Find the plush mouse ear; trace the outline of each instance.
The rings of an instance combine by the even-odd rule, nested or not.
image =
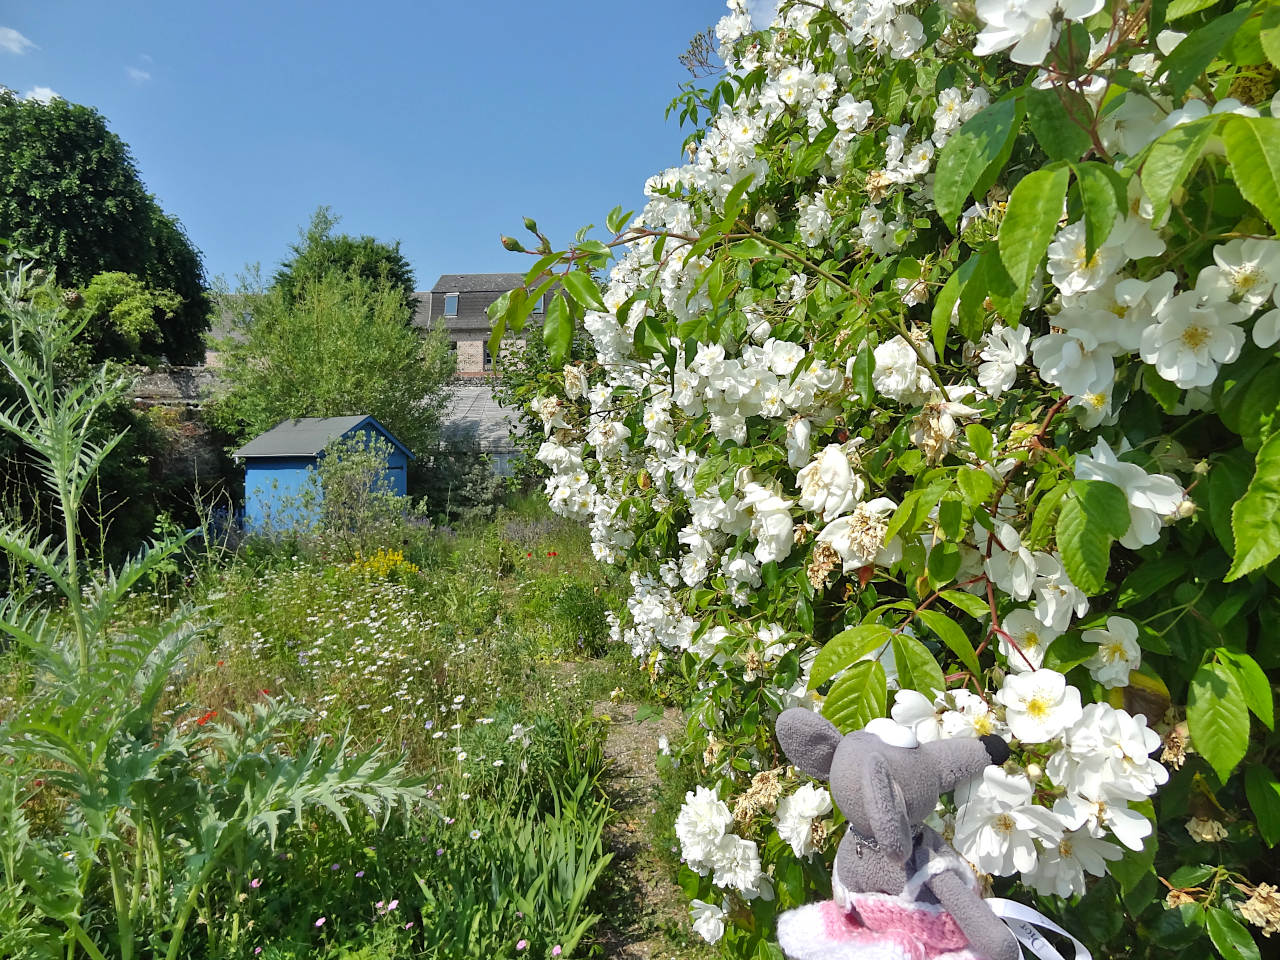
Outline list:
[[[992,736],[990,743],[987,736],[981,739],[961,737],[930,742],[921,746],[922,755],[933,765],[938,774],[942,793],[951,790],[959,783],[979,775],[989,766],[1008,758],[1009,752],[1007,745],[1001,738]]]
[[[823,780],[829,779],[832,759],[843,737],[832,723],[813,711],[801,708],[789,708],[779,716],[776,725],[778,739],[789,761],[799,769],[810,776]]]

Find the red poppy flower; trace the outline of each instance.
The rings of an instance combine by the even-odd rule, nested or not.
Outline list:
[[[558,556],[557,552],[555,551],[549,551],[546,555],[550,557],[554,557]]]
[[[217,710],[210,710],[197,720],[197,724],[200,726],[204,726],[217,715]]]

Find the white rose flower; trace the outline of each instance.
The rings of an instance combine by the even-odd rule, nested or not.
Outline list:
[[[1060,636],[1060,632],[1047,627],[1029,609],[1019,608],[1009,612],[1000,625],[1005,635],[999,635],[999,650],[1006,658],[1010,670],[1019,673],[1037,670],[1042,666],[1045,654],[1050,644]]]
[[[719,941],[723,936],[725,928],[724,920],[726,913],[722,907],[695,898],[691,902],[690,907],[694,931],[700,935],[706,942],[713,944]]]
[[[1159,539],[1163,519],[1176,515],[1185,495],[1181,484],[1172,478],[1162,474],[1149,474],[1138,465],[1121,461],[1106,441],[1098,439],[1090,455],[1078,454],[1075,463],[1075,476],[1080,479],[1105,481],[1123,489],[1128,501],[1131,525],[1119,542],[1132,550],[1154,543]]]
[[[852,508],[865,495],[865,481],[853,471],[843,446],[839,444],[830,444],[796,475],[801,492],[797,501],[800,506],[820,515],[823,520],[828,522]]]
[[[1170,298],[1158,313],[1158,322],[1142,331],[1140,353],[1143,360],[1155,367],[1160,376],[1182,388],[1210,386],[1216,378],[1219,366],[1236,360],[1243,345],[1245,334],[1238,324],[1248,317],[1245,309],[1228,301],[1201,304],[1201,294],[1189,290]]]
[[[985,337],[979,356],[982,361],[978,371],[978,381],[983,390],[994,399],[1013,385],[1019,368],[1027,359],[1030,334],[1030,327],[1007,328],[997,322]]]
[[[1082,635],[1084,641],[1098,644],[1100,649],[1084,664],[1094,680],[1109,689],[1128,686],[1130,672],[1141,665],[1141,649],[1137,642],[1138,628],[1131,620],[1115,616],[1107,618],[1106,629],[1085,630]]]
[[[1042,850],[1035,868],[1022,874],[1022,882],[1043,895],[1054,895],[1065,898],[1084,894],[1086,890],[1085,873],[1100,877],[1107,874],[1106,862],[1120,859],[1124,852],[1114,844],[1096,837],[1083,830],[1067,831],[1056,844],[1046,844]]]
[[[1053,740],[1080,718],[1082,711],[1079,691],[1067,683],[1063,674],[1047,669],[1041,669],[1031,673],[1009,674],[994,699],[1006,708],[1006,721],[1014,737],[1028,744],[1041,743]]]
[[[712,868],[716,847],[732,823],[732,815],[726,804],[718,798],[714,792],[700,785],[688,793],[675,822],[675,833],[681,844],[683,858],[693,870],[704,875]]]
[[[1037,854],[1036,840],[1055,844],[1061,836],[1061,824],[1051,811],[1033,803],[1033,786],[1025,775],[1007,773],[1002,767],[988,766],[979,780],[973,780],[966,788],[957,788],[955,848],[980,871],[999,876],[1008,876],[1016,872],[1030,872],[1036,866]]]
[[[843,559],[843,572],[848,573],[872,564],[890,565],[901,558],[901,543],[896,537],[886,543],[885,538],[889,518],[898,506],[892,499],[882,497],[857,505],[852,514],[838,518],[827,525],[817,536],[818,541],[830,544]]]
[[[779,799],[774,819],[775,826],[782,839],[790,844],[796,857],[805,857],[817,851],[812,841],[812,825],[814,820],[832,811],[833,807],[831,797],[827,790],[810,784],[803,784],[794,794]]]

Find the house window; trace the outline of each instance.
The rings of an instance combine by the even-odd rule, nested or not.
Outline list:
[[[444,317],[457,317],[458,311],[459,293],[447,293],[444,299]]]
[[[451,356],[456,360],[458,353],[458,341],[450,341],[449,346],[449,351]]]
[[[532,310],[532,314],[542,314],[544,308],[543,297],[539,296],[534,302]]]
[[[489,371],[493,369],[493,359],[487,342],[483,347],[483,371]]]

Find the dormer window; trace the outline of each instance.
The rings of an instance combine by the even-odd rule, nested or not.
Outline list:
[[[459,293],[445,293],[444,302],[444,316],[450,318],[457,317],[458,313]]]
[[[544,298],[539,295],[534,302],[532,313],[536,315],[540,315],[543,314],[544,306]]]

